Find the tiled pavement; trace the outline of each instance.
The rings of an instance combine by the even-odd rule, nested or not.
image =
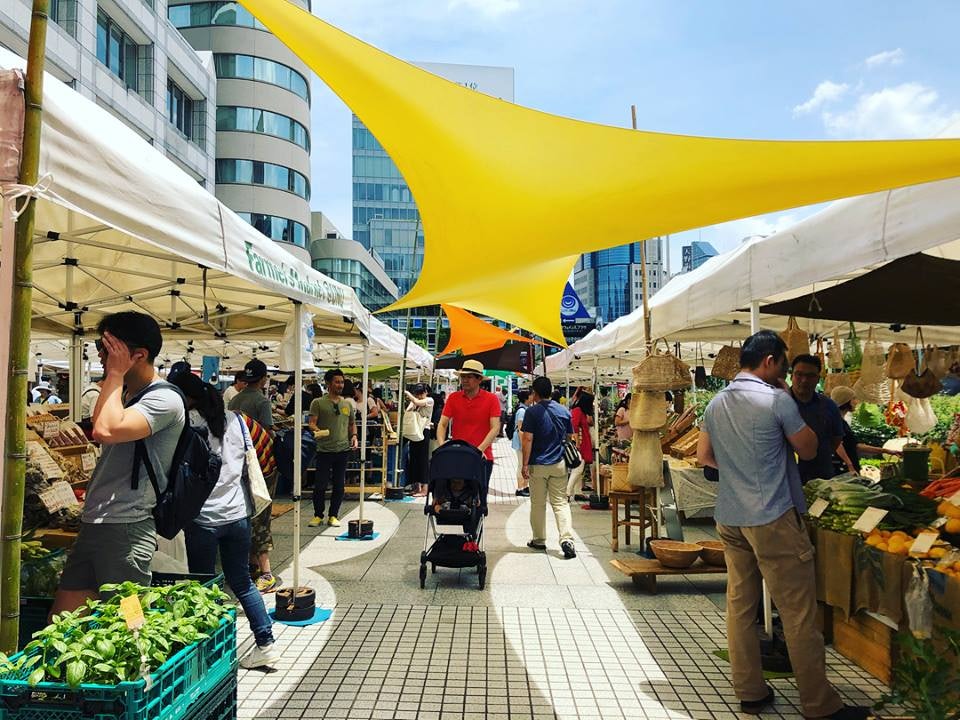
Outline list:
[[[240,717],[429,720],[523,720],[591,718],[741,718],[729,682],[729,667],[712,652],[724,647],[723,576],[661,578],[658,596],[645,595],[609,566],[609,513],[573,509],[579,557],[564,561],[555,540],[546,555],[525,548],[529,535],[526,499],[514,497],[515,460],[507,442],[499,441],[485,536],[489,570],[486,590],[477,590],[475,570],[438,570],[420,590],[417,575],[426,525],[421,505],[414,503],[366,503],[365,510],[382,536],[373,542],[335,542],[336,529],[303,530],[300,581],[316,588],[320,605],[335,609],[330,621],[305,628],[274,625],[283,660],[275,672],[240,671]],[[879,697],[884,687],[828,648],[829,676],[849,702],[864,703]],[[275,543],[274,564],[288,582],[293,512],[274,520]],[[797,718],[795,682],[778,679],[776,711],[762,717]],[[712,526],[700,524],[684,528],[689,540],[711,536]],[[253,642],[242,619],[238,627],[243,650]],[[356,516],[355,504],[343,507],[345,517]]]

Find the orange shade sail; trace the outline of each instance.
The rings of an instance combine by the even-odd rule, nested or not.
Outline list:
[[[543,342],[508,331],[489,323],[465,310],[454,306],[442,304],[441,307],[448,318],[450,326],[450,335],[447,345],[438,355],[445,355],[460,350],[465,356],[499,348],[511,341],[544,345]]]

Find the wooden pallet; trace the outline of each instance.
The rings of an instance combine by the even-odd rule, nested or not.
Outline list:
[[[634,585],[648,592],[655,594],[657,590],[656,585],[657,576],[668,575],[726,574],[727,568],[708,565],[700,559],[688,568],[681,569],[664,567],[657,559],[636,558],[614,559],[609,562],[613,567],[631,578]]]

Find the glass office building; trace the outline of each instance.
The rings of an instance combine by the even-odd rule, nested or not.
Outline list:
[[[415,200],[401,173],[372,133],[354,115],[352,131],[353,167],[353,207],[352,232],[354,240],[381,258],[387,274],[395,284],[401,296],[410,290],[418,277],[424,254],[424,235]],[[448,64],[416,63],[421,67],[467,88],[512,102],[514,98],[514,70],[510,68]],[[426,330],[428,338],[435,337],[438,327],[435,309],[420,309],[422,315],[412,318],[412,328]],[[386,321],[401,331],[406,325],[405,316],[387,317]]]
[[[604,324],[629,313],[642,306],[641,242],[634,243],[583,254],[577,262],[574,272],[574,287],[586,307],[590,309],[596,318]],[[646,242],[648,292],[651,296],[657,292],[666,280],[663,264],[663,256],[660,237]]]

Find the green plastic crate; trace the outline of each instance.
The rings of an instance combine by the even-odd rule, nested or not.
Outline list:
[[[186,720],[235,720],[237,716],[238,701],[237,692],[237,673],[235,669],[218,687],[209,692],[206,696],[190,706]]]
[[[112,686],[83,684],[74,689],[59,683],[42,683],[31,687],[24,681],[28,672],[0,677],[0,720],[176,720],[190,717],[191,706],[204,701],[228,676],[235,676],[237,667],[235,612],[231,611],[231,618],[222,622],[220,626],[209,638],[183,649],[154,671],[149,690],[144,679]]]

